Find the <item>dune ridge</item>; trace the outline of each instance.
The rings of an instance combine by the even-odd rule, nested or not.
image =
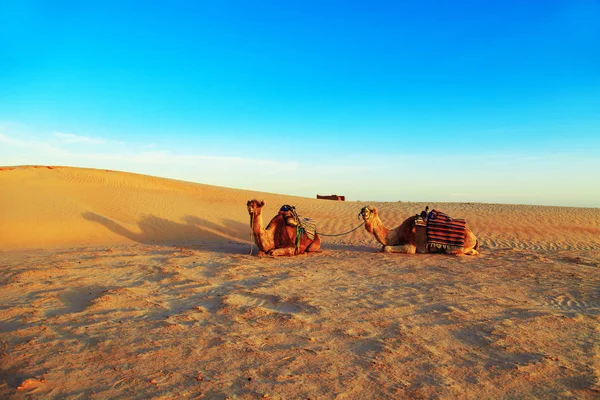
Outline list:
[[[404,219],[421,211],[426,206],[439,209],[456,218],[466,218],[469,226],[481,239],[481,244],[487,248],[509,248],[541,250],[588,250],[600,248],[600,208],[582,208],[468,203],[446,203],[376,202],[356,201],[338,202],[219,187],[115,171],[62,167],[5,167],[0,172],[0,185],[2,189],[0,223],[0,248],[13,249],[137,243],[154,244],[194,244],[224,242],[249,243],[249,226],[245,204],[251,197],[266,200],[265,219],[275,214],[282,204],[293,204],[301,214],[316,219],[320,232],[332,234],[343,233],[358,225],[356,216],[363,205],[372,204],[379,208],[382,221],[390,227],[395,227]],[[375,241],[363,230],[358,230],[346,236],[326,237],[323,242],[332,244],[373,245]]]

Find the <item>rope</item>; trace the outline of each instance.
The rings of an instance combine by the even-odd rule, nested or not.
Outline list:
[[[298,223],[298,224],[296,227],[296,233],[295,250],[295,254],[299,254],[300,245],[301,241],[301,238],[304,233],[304,229],[300,226],[300,223]]]
[[[319,232],[317,232],[318,235],[323,236],[335,237],[336,236],[342,236],[350,233],[358,229],[364,225],[366,223],[364,222],[358,226],[349,231],[343,233],[337,234],[327,234]]]
[[[255,214],[251,213],[250,238],[250,251],[249,255],[252,255],[254,238],[253,225],[254,215]]]

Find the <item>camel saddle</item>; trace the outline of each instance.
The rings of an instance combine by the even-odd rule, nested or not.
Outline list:
[[[290,226],[296,227],[298,231],[297,240],[299,242],[300,236],[305,232],[310,240],[314,240],[316,232],[316,225],[310,218],[306,218],[299,215],[296,211],[295,206],[284,205],[280,208],[280,212],[291,211],[292,217],[286,218],[286,224]]]
[[[438,210],[433,210],[429,212],[428,207],[419,215],[415,216],[415,243],[418,253],[425,253],[434,251],[434,249],[445,249],[454,250],[464,247],[466,227],[466,221],[463,219],[453,219],[446,214]]]

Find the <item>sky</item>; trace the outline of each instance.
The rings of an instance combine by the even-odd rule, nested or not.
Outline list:
[[[596,0],[490,1],[235,1],[103,2],[4,0],[0,2],[0,165],[62,165],[126,171],[221,186],[308,197],[324,194],[344,194],[349,201],[473,202],[600,207],[600,2]]]

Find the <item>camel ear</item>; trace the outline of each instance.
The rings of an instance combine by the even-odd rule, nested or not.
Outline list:
[[[259,203],[260,207],[263,207],[265,203],[266,202],[262,201]]]

